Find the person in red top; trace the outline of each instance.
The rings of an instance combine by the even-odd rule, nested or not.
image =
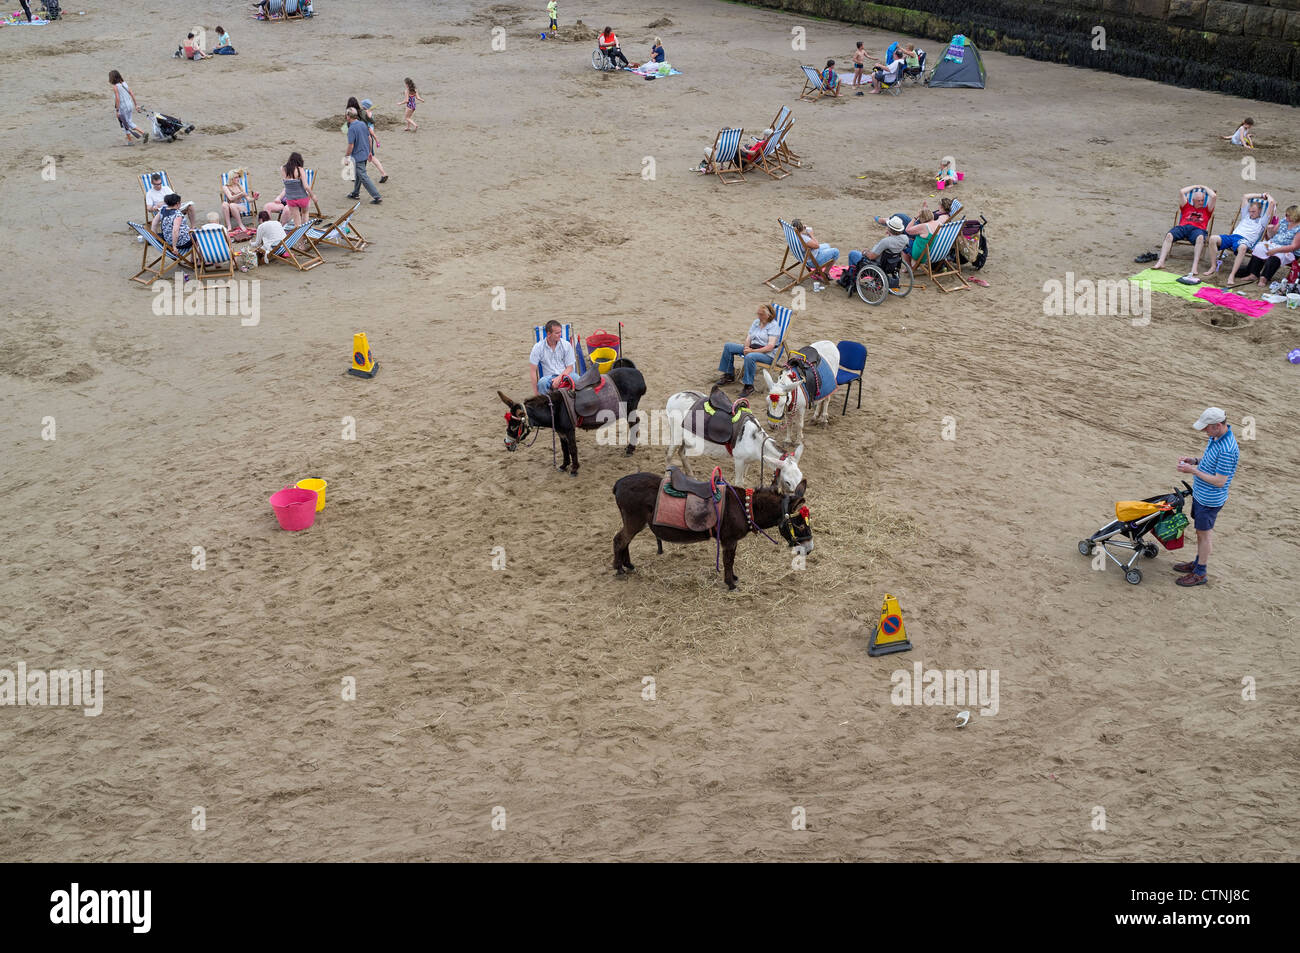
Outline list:
[[[1182,240],[1194,242],[1192,271],[1187,277],[1195,280],[1196,274],[1216,200],[1216,193],[1204,185],[1191,185],[1181,189],[1178,224],[1167,233],[1157,261],[1152,267],[1159,270],[1163,267],[1174,241]]]
[[[616,35],[611,26],[605,26],[598,38],[599,48],[618,66],[621,59],[621,64],[624,68],[629,65],[628,60],[621,51]]]

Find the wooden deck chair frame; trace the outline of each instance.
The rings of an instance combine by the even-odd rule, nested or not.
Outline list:
[[[169,193],[173,191],[169,178],[164,170],[159,169],[147,173],[141,174],[140,179],[146,224],[152,221],[154,214],[148,207],[148,193],[150,189],[150,182],[152,175],[157,174],[162,175],[162,188]]]
[[[318,248],[306,237],[309,230],[319,225],[318,220],[310,220],[302,225],[296,227],[278,244],[267,255],[267,262],[278,261],[284,264],[291,265],[301,271],[307,271],[325,262]],[[299,261],[299,253],[303,255]]]
[[[283,19],[288,20],[305,19],[303,11],[303,0],[297,0],[296,4],[294,0],[285,0],[284,6],[285,10]],[[291,3],[295,4],[292,12],[288,9]]]
[[[369,243],[350,221],[360,205],[360,201],[356,201],[353,206],[332,223],[308,230],[307,239],[319,251],[318,246],[323,245],[345,248],[355,251],[363,251]]]
[[[791,319],[793,314],[792,309],[779,305],[774,300],[771,304],[776,314],[780,329],[780,333],[777,344],[772,353],[773,357],[773,367],[781,366],[782,358],[787,352],[786,340]]]
[[[745,181],[740,162],[739,153],[743,136],[743,128],[725,129],[719,131],[712,149],[711,156],[707,161],[707,173],[715,175],[722,184],[732,184]],[[718,156],[724,154],[723,149],[728,150],[732,158],[728,160],[719,160]],[[734,176],[730,181],[726,176]]]
[[[960,290],[969,290],[969,285],[961,271],[960,255],[952,254],[957,238],[960,234],[965,218],[950,220],[938,229],[926,247],[921,259],[912,265],[914,275],[919,275],[922,266],[935,287],[944,293]],[[944,280],[955,280],[952,287],[945,287]],[[926,284],[918,284],[913,287],[926,288]],[[937,271],[933,260],[938,257]]]
[[[163,238],[153,233],[147,225],[129,221],[128,225],[144,239],[141,269],[128,279],[148,286],[158,279],[164,277],[172,270],[178,267],[194,269],[194,246],[183,252],[176,250]],[[149,262],[150,252],[157,252],[157,257],[153,262]]]
[[[215,228],[204,226],[193,231],[194,274],[196,279],[203,280],[210,278],[235,278],[234,252],[225,229],[219,225]]]
[[[255,228],[257,221],[258,206],[256,201],[253,197],[247,170],[245,170],[240,182],[245,194],[243,203],[244,209],[240,216],[239,226],[244,227],[243,216],[251,216]],[[223,190],[228,184],[228,173],[224,171],[221,175],[221,183]],[[224,191],[219,191],[219,205],[226,201]]]
[[[316,170],[304,168],[303,173],[304,181],[311,195],[312,208],[316,216],[322,219],[326,217],[321,211],[317,201],[314,186],[316,175]]]
[[[784,140],[785,133],[789,129],[789,125],[775,131],[768,140],[763,151],[754,163],[756,168],[773,178],[778,180],[791,175],[790,170],[784,167],[781,162],[780,155],[781,144]]]
[[[821,77],[820,72],[813,67],[802,65],[801,69],[805,75],[805,86],[798,99],[815,102],[828,92]]]
[[[780,269],[775,275],[763,282],[766,286],[779,293],[786,291],[798,285],[810,277],[816,277],[829,283],[828,266],[809,269],[807,262],[808,253],[793,226],[784,220],[778,218],[786,243],[786,247]],[[785,277],[785,282],[778,287],[774,282]]]

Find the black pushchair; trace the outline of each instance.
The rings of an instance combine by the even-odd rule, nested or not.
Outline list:
[[[61,13],[59,0],[43,0],[43,5],[45,9],[47,19],[53,21],[61,18]]]
[[[1079,541],[1078,550],[1081,555],[1092,556],[1096,547],[1125,572],[1125,580],[1134,586],[1142,581],[1142,572],[1133,565],[1142,556],[1154,560],[1160,550],[1156,543],[1146,540],[1148,533],[1153,534],[1166,549],[1176,549],[1182,546],[1187,519],[1182,513],[1184,502],[1192,493],[1192,487],[1182,480],[1183,489],[1138,501],[1121,501],[1116,503],[1116,519],[1104,526],[1087,539]],[[1121,562],[1111,551],[1110,546],[1132,551],[1132,555],[1127,562]]]
[[[152,118],[152,135],[154,139],[159,140],[175,141],[178,134],[189,134],[196,128],[193,124],[188,124],[179,118],[141,108],[142,113]]]

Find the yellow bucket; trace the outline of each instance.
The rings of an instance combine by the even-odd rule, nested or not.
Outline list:
[[[295,485],[299,489],[312,490],[317,493],[316,512],[321,512],[325,506],[327,481],[315,478],[309,478],[298,481]]]
[[[607,374],[612,367],[618,356],[617,351],[609,347],[600,347],[592,350],[589,355],[590,359],[597,365],[601,374]]]

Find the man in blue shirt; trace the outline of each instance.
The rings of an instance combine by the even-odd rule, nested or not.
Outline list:
[[[352,159],[355,169],[354,191],[348,195],[349,199],[359,199],[359,192],[363,185],[372,198],[371,204],[380,204],[382,200],[376,188],[368,176],[366,166],[371,154],[369,129],[366,123],[360,119],[355,108],[349,107],[347,111],[348,131],[348,145],[344,155]]]
[[[530,353],[530,359],[534,380],[534,393],[543,396],[550,392],[556,379],[562,375],[573,375],[576,358],[576,353],[572,343],[562,339],[562,324],[553,319],[546,322],[544,329],[545,337],[535,344]]]
[[[1203,430],[1210,438],[1201,458],[1181,457],[1177,468],[1179,472],[1193,474],[1193,493],[1192,518],[1197,534],[1197,555],[1194,561],[1175,564],[1174,570],[1185,574],[1175,581],[1183,588],[1207,584],[1207,561],[1211,552],[1212,532],[1218,513],[1227,500],[1229,487],[1239,463],[1239,448],[1224,411],[1216,407],[1210,407],[1203,412],[1193,426],[1197,430]]]

